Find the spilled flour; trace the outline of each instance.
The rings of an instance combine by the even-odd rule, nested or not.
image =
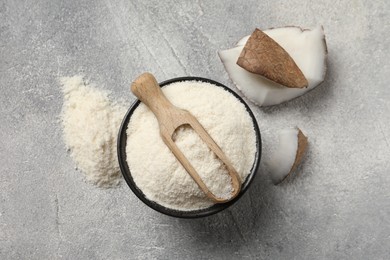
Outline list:
[[[100,90],[91,85],[86,84],[81,76],[61,78],[62,89],[64,97],[61,120],[63,127],[63,135],[65,143],[78,168],[84,173],[88,181],[100,187],[112,187],[119,183],[121,176],[117,158],[117,154],[116,145],[119,128],[127,108],[120,103],[110,100],[108,92]]]
[[[141,102],[131,117],[127,131],[127,142],[126,151],[128,165],[134,181],[147,198],[169,208],[187,211],[206,208],[214,204],[204,194],[161,139],[157,120],[153,113]],[[234,166],[243,182],[249,174],[255,159],[256,149],[256,136],[252,120],[245,107],[239,100],[227,91],[210,83],[191,81],[185,81],[170,84],[162,88],[163,92],[173,104],[192,113],[204,127],[226,155]],[[229,197],[232,189],[231,180],[224,166],[208,148],[191,128],[182,128],[177,133],[175,143],[189,160],[210,190],[215,194],[224,197]]]

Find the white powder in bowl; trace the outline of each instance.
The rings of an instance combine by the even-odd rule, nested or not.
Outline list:
[[[120,103],[114,102],[109,99],[109,93],[98,89],[84,82],[82,76],[75,76],[61,78],[62,89],[64,97],[61,119],[63,127],[63,135],[65,143],[70,152],[71,157],[75,160],[77,166],[85,175],[87,180],[100,187],[111,187],[118,184],[121,176],[117,159],[117,152],[116,148],[117,136],[121,123],[126,111],[126,106]]]
[[[186,211],[206,208],[214,204],[204,194],[161,139],[157,120],[154,115],[142,102],[134,112],[130,120],[127,131],[127,142],[126,146],[127,162],[133,179],[136,184],[143,192],[148,199],[169,208]],[[250,172],[255,159],[256,149],[256,136],[252,120],[245,107],[237,98],[222,88],[209,83],[194,81],[185,81],[170,84],[162,88],[163,92],[175,106],[189,111],[194,115],[225,153],[237,171],[243,183]],[[191,128],[180,128],[174,141],[186,156],[202,178],[207,186],[214,194],[227,197],[231,192],[231,180],[224,166],[208,148]]]

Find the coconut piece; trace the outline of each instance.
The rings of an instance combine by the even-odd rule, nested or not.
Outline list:
[[[307,87],[308,82],[302,72],[288,53],[276,42],[266,34],[260,30],[256,28],[247,41],[237,61],[237,65],[238,65],[248,71],[265,77],[275,82],[290,88],[302,88]]]
[[[276,185],[280,183],[288,177],[295,170],[302,160],[306,150],[308,142],[306,137],[299,128],[295,127],[282,130],[279,134],[279,145],[275,153],[271,157],[268,163],[268,167],[272,181]]]
[[[247,98],[257,105],[262,106],[276,105],[300,96],[319,85],[324,80],[326,73],[326,60],[327,50],[323,28],[319,26],[311,30],[303,30],[298,27],[287,27],[272,29],[263,32],[279,44],[291,57],[302,72],[308,82],[308,88],[287,88],[260,75],[249,72],[236,64],[237,61],[245,45],[249,38],[249,36],[244,37],[238,42],[236,47],[227,50],[219,51],[219,55],[229,76],[238,88]]]

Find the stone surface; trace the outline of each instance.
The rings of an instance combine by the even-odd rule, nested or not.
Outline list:
[[[388,259],[390,254],[390,89],[387,80],[390,70],[390,6],[389,1],[299,1],[207,1],[82,1],[20,1],[4,0],[0,5],[0,259],[316,259]],[[209,218],[193,220],[174,219],[154,212],[137,199],[124,182],[119,188],[108,190],[98,189],[84,182],[83,175],[78,172],[65,150],[58,121],[62,98],[57,78],[81,73],[103,88],[112,90],[115,97],[124,97],[131,103],[135,99],[129,92],[129,83],[143,71],[152,71],[159,80],[188,75],[208,77],[237,90],[229,79],[216,53],[218,49],[226,49],[258,27],[262,29],[286,25],[314,26],[321,23],[326,31],[329,53],[327,79],[322,85],[304,96],[279,106],[261,109],[252,105],[262,131],[265,159],[273,141],[275,131],[286,126],[297,125],[309,136],[309,152],[297,177],[280,186],[272,185],[263,164],[251,188],[235,206]]]

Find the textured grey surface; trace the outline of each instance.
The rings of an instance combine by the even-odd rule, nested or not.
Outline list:
[[[0,255],[0,259],[310,259],[390,259],[390,89],[388,84],[390,52],[390,1],[380,1],[281,1],[187,1],[102,1],[10,1],[0,2]],[[329,53],[329,72],[324,84],[302,97],[280,106],[262,109],[252,106],[263,132],[265,152],[269,148],[275,131],[281,127],[296,125],[302,127],[310,138],[310,151],[296,178],[281,186],[272,186],[263,165],[249,192],[232,208],[209,218],[194,220],[176,219],[162,215],[146,207],[132,193],[124,183],[119,188],[108,190],[98,189],[84,182],[83,175],[74,170],[74,165],[65,150],[57,120],[63,103],[57,77],[83,73],[98,85],[113,91],[114,96],[134,100],[128,90],[130,81],[143,71],[153,71],[159,80],[188,75],[208,77],[226,84],[235,90],[216,54],[217,49],[230,47],[239,38],[250,33],[255,27],[264,28],[292,25],[310,27],[321,23],[326,31]]]

